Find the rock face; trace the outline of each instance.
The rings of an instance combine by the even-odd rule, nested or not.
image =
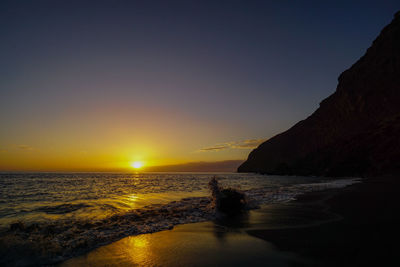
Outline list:
[[[364,55],[349,69],[343,72],[339,77],[339,81],[336,92],[321,102],[319,108],[308,118],[299,122],[287,131],[277,135],[263,143],[249,154],[248,159],[238,168],[238,172],[256,172],[269,174],[292,175],[352,176],[372,176],[390,174],[400,174],[400,10],[390,24],[383,29],[378,37]]]

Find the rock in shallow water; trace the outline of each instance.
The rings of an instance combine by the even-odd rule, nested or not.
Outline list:
[[[214,176],[209,183],[209,187],[212,193],[213,200],[213,204],[216,209],[216,211],[225,213],[226,214],[234,214],[242,212],[245,208],[247,203],[245,194],[237,190],[232,188],[228,188],[224,189],[220,187],[218,181]]]

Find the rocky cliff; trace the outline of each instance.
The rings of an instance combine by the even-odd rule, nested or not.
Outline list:
[[[238,168],[238,172],[257,172],[269,174],[294,175],[354,176],[372,176],[390,174],[400,174],[400,10],[389,25],[385,27],[369,49],[354,65],[339,76],[337,89],[333,94],[321,102],[319,108],[308,118],[299,122],[287,131],[277,135],[263,143],[249,154],[248,159]]]

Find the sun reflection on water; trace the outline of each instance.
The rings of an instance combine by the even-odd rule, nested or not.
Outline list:
[[[136,202],[137,201],[139,197],[135,194],[131,194],[133,195],[128,196],[128,199],[131,201]]]

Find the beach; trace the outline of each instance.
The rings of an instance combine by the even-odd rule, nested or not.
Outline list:
[[[176,226],[173,230],[169,230],[156,233],[128,237],[106,246],[101,247],[92,251],[87,254],[64,262],[59,266],[244,266],[248,264],[255,266],[261,266],[265,261],[274,266],[287,266],[287,262],[297,260],[291,253],[280,252],[276,250],[272,244],[246,234],[239,228],[234,229],[216,225],[212,222],[203,222]]]
[[[324,220],[338,219],[324,208],[316,214],[314,205],[299,205],[291,200],[305,193],[345,187],[355,183],[359,183],[359,179],[334,179],[314,177],[267,176],[254,174],[219,173],[218,178],[224,188],[240,188],[248,200],[248,207],[242,215],[236,218],[221,218],[213,207],[211,194],[208,188],[208,181],[217,174],[209,173],[149,173],[137,174],[115,173],[2,173],[0,177],[0,215],[0,264],[10,266],[43,265],[57,264],[113,243],[127,237],[160,232],[185,224],[193,224],[207,221],[217,225],[213,228],[232,230],[245,234],[244,238],[250,238],[245,231],[314,224],[321,221],[320,216]],[[177,246],[187,240],[196,242],[197,238],[185,238],[183,242],[177,241]],[[170,239],[176,239],[173,230]],[[241,226],[231,229],[232,224]],[[29,195],[20,193],[29,191]]]
[[[397,254],[400,247],[398,240],[398,231],[399,215],[397,211],[398,195],[400,191],[397,177],[366,178],[362,183],[353,185],[343,189],[326,192],[311,193],[299,197],[298,203],[308,203],[325,197],[324,203],[328,204],[329,210],[341,216],[341,219],[315,226],[301,227],[296,227],[285,229],[268,229],[249,231],[250,234],[272,243],[276,245],[278,249],[295,253],[303,257],[314,260],[314,266],[392,266],[398,261]]]
[[[121,240],[94,250],[84,255],[66,261],[59,266],[109,266],[116,265],[128,266],[132,265],[141,266],[246,266],[266,266],[307,266],[319,264],[319,259],[284,246],[284,241],[268,237],[271,233],[284,231],[288,233],[302,229],[319,227],[326,224],[342,220],[341,216],[331,211],[327,201],[333,196],[339,193],[341,189],[330,189],[325,191],[306,194],[298,197],[298,200],[279,204],[262,205],[260,209],[252,210],[238,216],[221,218],[207,222],[179,225],[171,230],[148,234],[127,237]]]
[[[62,266],[217,266],[225,265],[236,266],[313,266],[362,266],[391,262],[398,247],[394,242],[399,216],[394,212],[396,200],[399,191],[395,177],[359,179],[329,179],[322,183],[310,181],[306,184],[284,184],[293,177],[262,177],[271,180],[262,188],[245,191],[260,202],[259,209],[251,209],[235,216],[213,216],[194,219],[193,215],[200,211],[196,206],[204,198],[187,198],[164,205],[140,209],[134,214],[129,213],[113,218],[117,221],[106,219],[84,228],[73,225],[81,221],[71,221],[71,228],[66,223],[56,226],[53,222],[53,232],[49,232],[46,225],[36,225],[34,230],[31,226],[6,232],[9,240],[14,236],[22,243],[10,246],[3,243],[3,263],[7,265],[48,264],[58,264]],[[53,253],[38,257],[35,251],[42,251],[45,247],[57,244],[58,250]],[[34,240],[42,236],[43,236],[41,248],[22,241],[24,237]],[[270,187],[274,178],[278,183],[278,187]],[[93,242],[75,243],[84,238]],[[168,215],[163,215],[162,210],[169,210]],[[307,178],[296,178],[301,182]],[[231,181],[235,176],[223,181]],[[74,248],[68,244],[75,242]],[[208,175],[201,179],[208,179]]]
[[[399,246],[396,242],[399,217],[393,210],[399,190],[394,177],[383,178],[366,179],[361,183],[338,189],[329,189],[324,191],[307,193],[296,198],[298,199],[289,203],[263,205],[261,208],[233,218],[225,218],[208,222],[180,225],[171,230],[155,233],[128,237],[109,245],[98,248],[82,256],[70,259],[59,266],[108,266],[112,265],[161,266],[280,266],[389,266],[393,264]]]
[[[248,266],[263,266],[267,263],[272,266],[306,266],[308,261],[292,253],[279,250],[273,243],[260,239],[248,234],[248,232],[257,229],[269,229],[278,228],[284,225],[288,227],[295,224],[292,218],[286,216],[288,210],[294,209],[295,203],[284,205],[269,205],[258,210],[254,210],[240,216],[221,219],[207,222],[178,225],[174,229],[148,234],[127,237],[111,244],[96,249],[84,255],[66,261],[59,266],[173,266]],[[306,224],[311,223],[312,218],[321,221],[336,219],[332,214],[328,214],[323,211],[317,213],[305,207],[297,210],[298,223]]]

